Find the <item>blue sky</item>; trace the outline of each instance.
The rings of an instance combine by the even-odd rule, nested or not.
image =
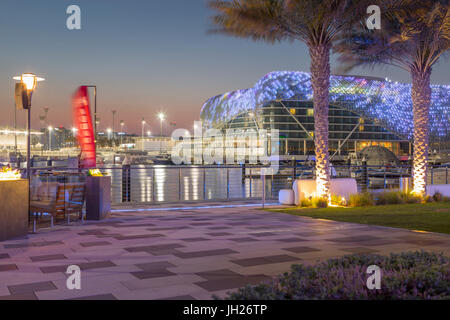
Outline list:
[[[124,120],[129,131],[140,132],[140,123],[143,116],[150,124],[150,130],[159,131],[156,113],[162,110],[167,113],[169,121],[176,121],[179,127],[190,129],[194,120],[198,119],[201,106],[208,97],[228,91],[251,87],[260,78],[270,71],[281,70],[308,71],[310,62],[306,47],[300,43],[285,43],[272,45],[218,35],[208,34],[211,12],[206,5],[206,0],[26,0],[1,0],[0,5],[0,38],[2,42],[0,53],[0,106],[2,114],[0,126],[12,124],[14,106],[12,77],[25,71],[33,72],[46,78],[45,82],[40,85],[33,99],[33,121],[35,129],[41,127],[38,118],[45,105],[50,108],[49,122],[55,126],[72,126],[70,97],[78,86],[84,84],[96,84],[99,89],[98,105],[102,128],[110,127],[112,123],[111,110],[117,110],[117,120]],[[410,82],[409,73],[393,68],[374,70],[356,70],[351,73],[387,77],[396,81]],[[82,30],[69,32],[66,27],[66,8],[72,4],[80,5],[82,12]],[[433,83],[450,83],[450,64],[447,60],[434,68]],[[19,112],[19,125],[24,123],[25,113]]]

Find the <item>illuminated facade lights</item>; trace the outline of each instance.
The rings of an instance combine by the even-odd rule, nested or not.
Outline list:
[[[367,78],[355,76],[331,76],[330,83],[330,104],[358,114],[365,118],[370,119],[395,134],[411,142],[413,138],[413,118],[411,94],[411,84],[400,83],[373,78]],[[258,115],[265,104],[271,101],[287,100],[306,101],[312,101],[313,96],[310,73],[284,71],[270,73],[257,82],[253,88],[230,92],[210,98],[204,105],[201,112],[201,118],[206,126],[219,128],[242,114],[251,114]],[[432,85],[432,104],[430,110],[430,141],[448,141],[450,137],[450,85]]]

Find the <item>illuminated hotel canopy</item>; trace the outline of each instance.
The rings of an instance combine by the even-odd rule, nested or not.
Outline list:
[[[413,120],[411,94],[411,85],[373,78],[353,76],[331,76],[330,99],[330,104],[355,112],[382,125],[391,132],[410,140],[413,136]],[[209,99],[202,108],[201,117],[206,127],[221,127],[242,114],[251,112],[256,114],[260,113],[261,109],[267,102],[279,100],[311,101],[313,97],[310,73],[282,71],[269,73],[259,81],[253,88],[229,92]],[[449,131],[450,127],[449,121],[450,113],[450,85],[432,85],[432,105],[430,109],[430,133],[432,139],[441,140],[450,137]]]

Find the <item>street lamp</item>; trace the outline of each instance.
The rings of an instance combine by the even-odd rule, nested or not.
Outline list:
[[[123,142],[123,140],[124,130],[123,132],[124,124],[125,124],[123,120],[121,120],[120,123],[121,130],[120,139],[120,143],[122,146]]]
[[[112,138],[114,141],[115,137],[114,135],[115,129],[115,118],[116,110],[112,110],[112,122],[113,120],[112,125]]]
[[[37,82],[46,80],[31,73],[25,73],[20,76],[17,76],[12,79],[16,80],[21,82],[16,85],[16,107],[21,109],[25,109],[28,111],[27,124],[27,178],[30,179],[31,177],[31,162],[30,164],[31,156],[31,105],[32,95],[37,86]]]
[[[144,134],[145,126],[146,122],[144,118],[142,118],[142,151],[144,151]]]
[[[160,131],[161,135],[160,142],[160,153],[162,153],[162,145],[163,129],[163,122],[165,119],[165,114],[161,112],[161,113],[158,114],[158,118],[160,119]]]

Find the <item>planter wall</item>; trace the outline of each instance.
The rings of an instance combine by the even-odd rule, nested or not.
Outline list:
[[[15,180],[13,181],[0,181],[0,241],[3,241],[15,238],[24,237],[28,234],[28,229],[29,209],[28,205],[29,201],[29,187],[28,180]]]
[[[107,217],[111,210],[111,177],[106,176],[100,177],[94,177],[91,176],[87,177],[86,190],[86,220],[101,220]]]

